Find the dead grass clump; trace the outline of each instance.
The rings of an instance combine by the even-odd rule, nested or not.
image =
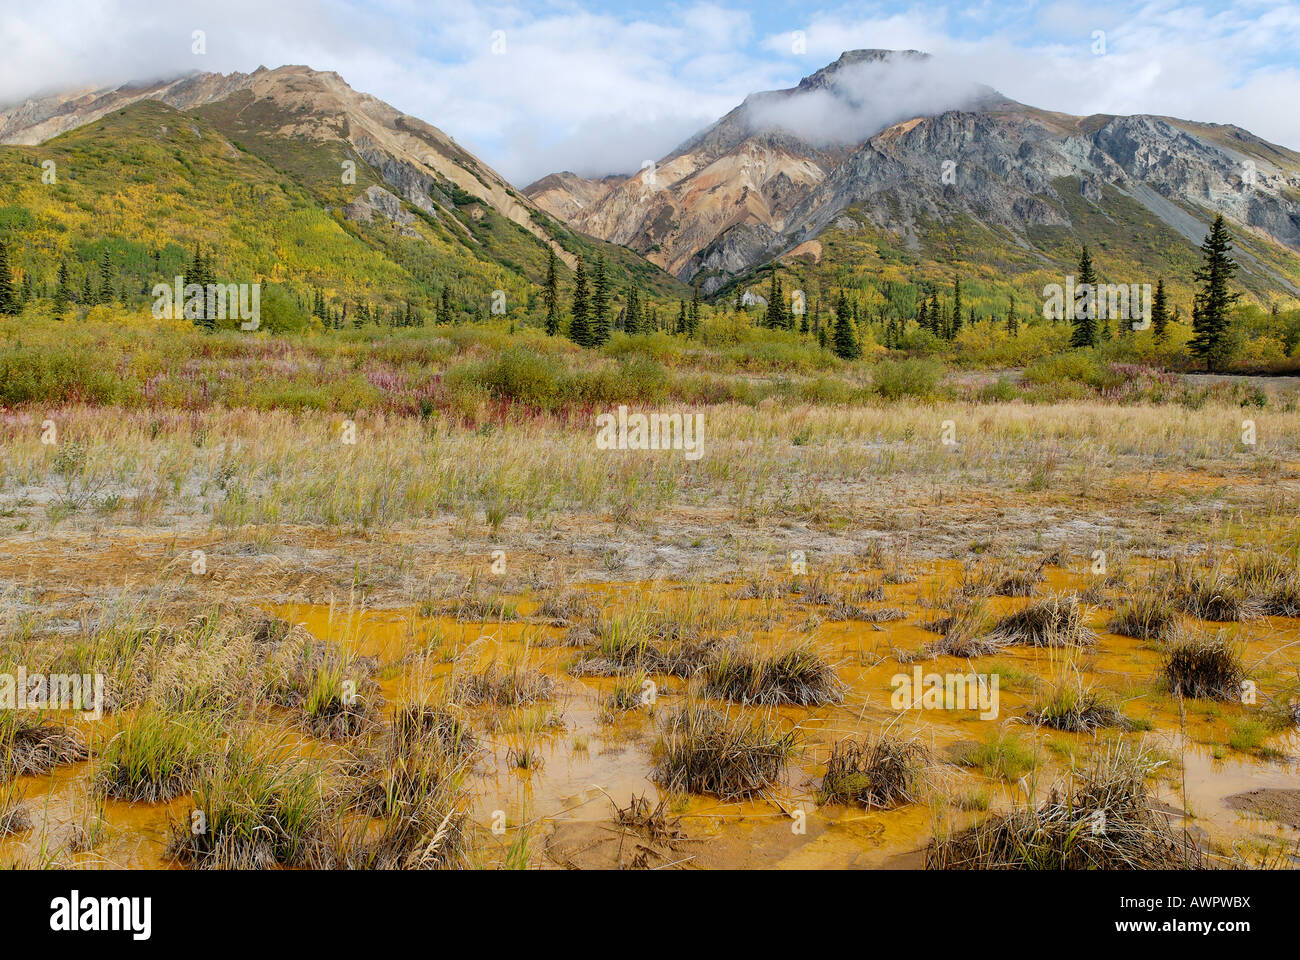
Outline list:
[[[1261,613],[1268,616],[1300,617],[1300,567],[1295,560],[1274,553],[1256,552],[1238,558],[1235,583],[1259,608]]]
[[[0,783],[18,776],[44,773],[59,765],[85,760],[90,753],[74,729],[45,718],[40,714],[3,709],[0,713]]]
[[[843,739],[833,746],[824,778],[818,792],[818,802],[824,804],[851,804],[874,808],[886,809],[917,801],[921,777],[929,757],[929,751],[920,740],[883,734],[870,740]]]
[[[1037,587],[1045,578],[1042,572],[1046,562],[1030,567],[1019,567],[1006,563],[999,563],[979,568],[973,572],[968,569],[963,570],[960,592],[969,597],[1003,596],[1012,597],[1028,597],[1034,594]]]
[[[1179,608],[1168,598],[1153,591],[1140,594],[1120,607],[1107,625],[1107,629],[1112,633],[1144,640],[1161,640],[1172,636],[1179,626],[1180,618]]]
[[[1163,648],[1161,675],[1172,694],[1195,698],[1205,698],[1224,701],[1237,700],[1241,694],[1241,684],[1245,676],[1245,670],[1238,647],[1226,639],[1223,634],[1192,633],[1179,636],[1168,641]]]
[[[680,818],[669,817],[666,811],[668,796],[661,797],[653,807],[644,795],[633,795],[628,806],[622,809],[615,804],[615,820],[619,825],[630,829],[654,842],[670,842],[683,836]]]
[[[804,706],[817,705],[840,701],[843,687],[830,665],[805,642],[765,655],[752,645],[732,645],[721,648],[715,658],[704,666],[702,672],[704,690],[707,696],[743,703],[766,705],[793,704]]]
[[[1156,808],[1145,786],[1145,777],[1154,765],[1145,755],[1133,753],[1121,744],[1113,744],[1084,772],[1072,773],[1064,787],[1054,788],[1044,802],[1018,804],[1012,811],[990,817],[979,824],[955,835],[935,838],[926,851],[927,869],[1092,869],[1103,870],[1208,868],[1211,862],[1189,837],[1174,830],[1168,815]]]
[[[690,703],[668,719],[657,747],[652,777],[670,791],[709,794],[725,800],[744,799],[775,785],[784,773],[797,748],[797,737],[794,732],[780,733],[776,725],[760,717],[733,716],[704,706]]]
[[[352,808],[364,815],[358,820],[342,823],[330,844],[330,865],[352,869],[451,869],[468,865],[468,819],[464,778],[476,746],[465,725],[447,710],[425,705],[410,705],[397,711],[378,749],[361,760],[350,788]]]
[[[0,792],[0,838],[16,833],[27,831],[33,827],[33,821],[29,810],[23,802],[23,795],[13,784]]]
[[[963,658],[977,657],[997,652],[1003,644],[988,636],[990,618],[983,601],[957,601],[949,605],[948,615],[921,625],[924,629],[941,634],[941,639],[926,644],[922,652],[926,657],[953,656]]]
[[[625,615],[614,617],[603,617],[597,622],[593,636],[579,658],[568,669],[574,676],[607,676],[628,672],[687,678],[713,658],[720,641],[716,636],[703,636],[693,629],[669,620],[648,618],[643,612],[634,611]]]
[[[479,744],[469,724],[448,709],[426,704],[408,704],[394,711],[392,722],[392,736],[399,742],[435,741],[449,756],[458,758],[470,756],[477,752]]]
[[[916,582],[917,576],[895,564],[888,569],[882,572],[881,579],[882,583],[888,585],[898,585]]]
[[[1051,647],[1092,644],[1097,640],[1096,635],[1084,625],[1084,609],[1075,594],[1048,597],[1031,603],[1022,609],[999,619],[986,639],[1000,645],[1023,645],[1041,647]]]
[[[535,615],[550,621],[554,626],[564,626],[595,616],[595,611],[586,592],[562,590],[557,589],[546,593],[539,604]]]
[[[1198,568],[1176,559],[1173,573],[1165,585],[1171,598],[1185,613],[1202,620],[1214,622],[1237,622],[1250,618],[1251,606],[1242,588],[1218,566],[1210,568]]]
[[[878,608],[878,609],[862,611],[862,616],[858,618],[861,622],[876,624],[896,621],[906,619],[910,614],[905,610],[897,608]]]
[[[1054,680],[1050,688],[1036,699],[1028,714],[1030,722],[1066,732],[1085,733],[1108,727],[1126,731],[1134,728],[1135,724],[1101,693],[1090,685],[1086,684],[1072,663],[1066,666]]]
[[[173,824],[165,855],[180,863],[205,869],[264,869],[276,866],[320,866],[326,846],[327,825],[336,820],[332,791],[318,762],[292,757],[282,744],[251,745],[237,742],[214,764],[200,772],[193,794],[195,815]]]
[[[536,670],[526,668],[518,663],[503,667],[493,660],[483,671],[463,675],[457,679],[454,688],[454,698],[457,702],[471,706],[487,704],[508,707],[551,699],[556,691],[556,683],[553,677]]]
[[[353,664],[340,660],[321,664],[311,678],[302,707],[307,725],[315,735],[327,739],[341,739],[359,735],[377,721],[382,700],[377,683],[362,670],[353,668]]]

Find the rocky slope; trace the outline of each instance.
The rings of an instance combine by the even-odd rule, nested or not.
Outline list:
[[[570,243],[562,245],[539,208],[446,133],[371,96],[353,90],[338,74],[297,65],[273,69],[260,68],[252,73],[198,74],[172,81],[140,86],[125,86],[36,98],[0,112],[0,144],[36,145],[141,101],[153,100],[205,117],[231,140],[310,181],[346,209],[360,209],[375,198],[363,196],[365,184],[350,185],[344,178],[343,162],[359,160],[378,175],[386,189],[410,205],[473,238],[446,211],[477,202],[551,246],[570,268],[577,262]]]
[[[1294,292],[1300,249],[1300,156],[1236,128],[1151,116],[1070,116],[1042,111],[1007,99],[989,88],[953,80],[920,53],[854,50],[789,90],[754,95],[708,130],[658,163],[651,183],[645,171],[594,200],[575,200],[586,185],[568,182],[569,193],[525,191],[542,206],[584,231],[634,248],[684,280],[698,280],[709,293],[773,258],[809,247],[847,211],[916,252],[937,232],[972,222],[993,233],[1009,248],[1036,249],[1037,230],[1076,225],[1078,198],[1115,220],[1115,198],[1131,200],[1190,243],[1199,243],[1215,213],[1231,218],[1244,242],[1243,255],[1268,284]]]

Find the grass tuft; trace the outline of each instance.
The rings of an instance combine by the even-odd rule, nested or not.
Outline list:
[[[776,784],[796,751],[797,737],[794,732],[780,733],[775,725],[762,718],[726,714],[708,707],[690,703],[668,719],[658,744],[652,778],[671,791],[710,794],[726,800],[747,798]]]
[[[929,750],[917,739],[883,734],[875,738],[864,740],[846,738],[836,743],[827,762],[827,769],[818,792],[818,802],[822,804],[860,805],[869,808],[887,809],[916,801],[919,794],[921,776],[929,756]]]

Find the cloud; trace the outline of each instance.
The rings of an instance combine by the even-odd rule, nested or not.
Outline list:
[[[915,117],[972,107],[985,91],[966,74],[936,59],[894,56],[884,61],[853,63],[837,69],[830,86],[784,96],[756,98],[746,102],[745,116],[752,129],[780,128],[810,143],[847,145],[860,142],[895,123]]]

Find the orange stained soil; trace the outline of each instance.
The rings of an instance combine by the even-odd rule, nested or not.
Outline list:
[[[1300,745],[1295,734],[1273,736],[1252,753],[1228,745],[1235,724],[1249,723],[1258,707],[1176,700],[1155,683],[1160,660],[1156,645],[1108,633],[1109,608],[1089,608],[1089,625],[1100,635],[1097,644],[1071,652],[1016,646],[972,662],[945,657],[901,664],[894,651],[915,652],[937,636],[918,625],[943,614],[935,606],[961,576],[958,564],[939,561],[920,568],[915,582],[885,586],[886,599],[865,606],[904,609],[907,619],[882,623],[809,621],[825,611],[785,599],[736,599],[738,585],[604,584],[584,588],[597,605],[615,610],[643,603],[651,588],[656,603],[670,609],[692,597],[712,612],[734,610],[737,632],[770,647],[808,637],[846,685],[842,703],[808,708],[725,706],[732,712],[761,712],[798,731],[803,745],[783,784],[750,802],[725,802],[706,796],[667,797],[669,816],[679,817],[683,840],[656,850],[649,866],[790,867],[920,866],[921,852],[936,830],[962,826],[981,816],[960,799],[982,795],[994,811],[1028,795],[1040,796],[1074,763],[1084,763],[1100,738],[1037,728],[1024,717],[1051,679],[1068,673],[1105,690],[1144,730],[1116,736],[1144,744],[1165,761],[1153,786],[1160,800],[1188,813],[1186,827],[1222,846],[1296,842],[1300,831],[1230,808],[1224,798],[1256,788],[1300,789]],[[504,848],[525,832],[534,866],[613,866],[626,863],[637,845],[613,824],[614,803],[624,808],[635,794],[661,799],[651,775],[658,726],[685,697],[685,681],[660,676],[657,705],[611,717],[603,704],[619,678],[574,678],[565,670],[579,652],[566,642],[566,629],[533,618],[536,603],[518,598],[518,621],[465,623],[415,610],[359,610],[328,604],[272,608],[273,612],[361,656],[376,658],[381,695],[390,705],[435,694],[455,668],[520,663],[555,676],[559,685],[554,701],[511,708],[467,708],[483,749],[469,780],[474,821],[486,828],[504,811],[507,834],[483,841]],[[936,758],[925,800],[886,811],[816,805],[817,788],[831,744],[842,737],[876,733],[885,725],[921,735]],[[43,842],[58,844],[97,809],[90,789],[93,761],[18,781],[38,827],[0,841],[0,861],[38,857]],[[162,866],[168,822],[188,819],[189,800],[183,797],[166,805],[104,803],[105,839],[91,851],[70,858],[78,866]],[[891,679],[921,672],[998,674],[998,716],[985,718],[973,710],[894,709]],[[1261,701],[1300,663],[1300,620],[1274,618],[1219,626],[1241,642],[1249,675],[1259,683]],[[1017,737],[1035,758],[1036,769],[1013,782],[950,762],[955,747],[1000,736]],[[1035,596],[1082,588],[1085,578],[1049,567]],[[1024,598],[991,598],[987,605],[996,616],[1033,602]],[[535,752],[542,764],[521,771],[512,759],[518,749]],[[876,578],[857,574],[837,581],[840,589]]]

